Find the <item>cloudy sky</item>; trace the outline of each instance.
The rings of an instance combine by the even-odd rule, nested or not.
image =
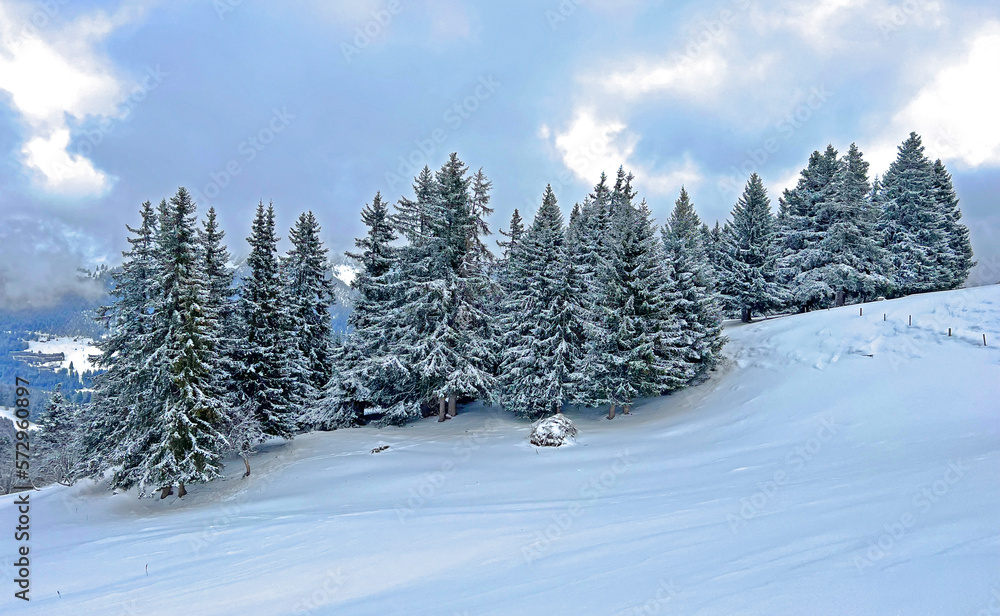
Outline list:
[[[437,169],[452,150],[495,182],[493,227],[506,226],[514,207],[531,216],[547,183],[552,183],[565,211],[585,196],[603,170],[612,173],[622,164],[637,175],[637,187],[661,222],[684,184],[706,222],[726,218],[750,172],[762,175],[774,201],[795,179],[811,152],[831,143],[841,151],[856,141],[878,174],[885,170],[910,130],[920,132],[931,158],[941,157],[953,174],[980,264],[973,276],[976,283],[1000,281],[1000,84],[1000,6],[993,0],[659,1],[625,0],[508,0],[502,3],[453,0],[122,0],[0,0],[0,282],[9,303],[39,289],[54,295],[71,282],[75,266],[119,262],[127,223],[135,223],[140,202],[168,197],[182,184],[194,193],[201,209],[217,207],[234,253],[243,253],[254,205],[274,200],[283,230],[305,209],[316,211],[332,251],[344,251],[362,231],[357,212],[378,190],[393,200],[408,192],[415,171],[425,164]]]

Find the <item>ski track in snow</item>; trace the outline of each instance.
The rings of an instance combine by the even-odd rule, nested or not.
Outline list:
[[[187,498],[140,499],[85,481],[71,488],[56,486],[32,493],[32,601],[3,613],[58,615],[511,614],[976,614],[989,605],[1000,579],[1000,285],[896,300],[848,307],[727,327],[726,363],[708,382],[670,396],[638,402],[631,415],[604,421],[604,409],[567,412],[580,431],[573,448],[537,449],[526,444],[530,425],[498,410],[472,404],[443,425],[432,418],[401,428],[366,428],[300,436],[290,443],[268,442],[252,460],[253,475],[242,480],[243,463],[230,459],[225,481],[191,487]],[[12,533],[4,531],[0,560],[14,553]],[[1,572],[10,588],[12,566]],[[10,512],[12,495],[0,499]]]

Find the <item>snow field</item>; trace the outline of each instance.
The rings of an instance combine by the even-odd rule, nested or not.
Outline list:
[[[71,488],[54,486],[32,494],[32,601],[10,613],[57,615],[374,614],[979,614],[991,612],[1000,579],[1000,285],[865,304],[863,317],[855,306],[727,327],[729,362],[705,384],[635,405],[632,415],[606,421],[604,409],[566,411],[580,432],[573,447],[535,448],[526,442],[531,426],[498,409],[472,404],[444,424],[428,418],[403,428],[366,428],[300,436],[290,443],[270,442],[253,461],[253,475],[244,481],[239,460],[228,460],[225,481],[191,487],[188,497],[140,500],[85,481]],[[11,553],[11,533],[4,533],[0,561]]]

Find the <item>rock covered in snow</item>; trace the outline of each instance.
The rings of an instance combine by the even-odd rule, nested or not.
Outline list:
[[[565,444],[577,436],[578,430],[564,414],[558,414],[535,422],[530,437],[531,444],[538,446],[546,446],[557,447]]]

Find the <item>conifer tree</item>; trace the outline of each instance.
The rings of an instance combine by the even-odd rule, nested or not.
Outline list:
[[[674,287],[678,295],[674,308],[675,314],[681,321],[681,329],[687,360],[694,365],[694,378],[699,378],[717,365],[725,339],[722,335],[721,312],[714,295],[710,290],[712,271],[704,245],[708,232],[695,211],[686,190],[682,187],[681,192],[666,226],[663,230],[663,240],[667,261],[672,267]]]
[[[631,201],[630,177],[619,174],[622,179],[607,201],[611,211],[598,218],[597,228],[603,227],[588,305],[587,349],[582,368],[587,390],[583,397],[588,404],[601,403],[610,404],[609,419],[614,417],[618,405],[628,414],[635,397],[658,394],[678,388],[693,377],[693,367],[685,360],[680,322],[673,313],[679,295],[671,282],[671,272],[663,258],[662,244],[657,240],[648,208],[644,202],[636,206]],[[595,204],[599,202],[604,176],[595,191]]]
[[[247,260],[250,272],[241,282],[238,306],[242,344],[235,357],[242,376],[239,382],[238,404],[249,404],[250,413],[259,422],[262,434],[290,439],[295,429],[297,383],[291,368],[301,361],[297,353],[298,346],[291,342],[289,334],[290,319],[280,278],[274,208],[272,204],[266,208],[260,202],[253,223],[251,236],[247,239],[252,249]]]
[[[947,289],[953,282],[953,276],[942,263],[951,260],[952,251],[948,235],[949,223],[943,204],[939,202],[939,178],[935,177],[934,167],[925,154],[921,139],[916,133],[912,133],[898,148],[897,157],[881,180],[880,200],[884,205],[881,227],[885,245],[889,252],[892,263],[894,293],[902,295]]]
[[[65,483],[71,481],[76,463],[77,448],[76,437],[77,432],[75,407],[67,402],[61,392],[61,384],[57,384],[51,395],[48,403],[36,423],[38,430],[32,434],[31,445],[34,450],[34,455],[38,461],[33,467],[43,481]]]
[[[802,311],[824,306],[829,295],[827,286],[811,270],[824,263],[819,245],[824,238],[829,222],[821,210],[824,204],[830,200],[833,180],[838,168],[838,152],[829,144],[824,152],[814,151],[810,156],[807,167],[802,170],[795,188],[785,190],[779,202],[779,211],[776,223],[777,279],[788,292],[787,296],[793,306]]]
[[[282,261],[284,284],[284,295],[287,299],[290,322],[288,326],[290,338],[297,347],[296,355],[304,361],[299,376],[303,401],[311,405],[317,398],[332,376],[331,346],[332,338],[332,324],[330,310],[334,300],[332,281],[328,276],[326,251],[320,238],[321,229],[312,211],[300,215],[289,234],[292,247]]]
[[[720,268],[719,289],[728,308],[739,313],[744,322],[749,322],[755,313],[761,313],[781,305],[786,298],[776,281],[776,265],[775,222],[770,207],[770,201],[760,178],[755,172],[750,178],[722,233],[720,253]]]
[[[162,399],[165,385],[157,365],[148,360],[162,343],[154,331],[154,300],[159,295],[160,267],[158,256],[158,239],[161,233],[157,212],[147,200],[140,209],[141,224],[135,228],[125,225],[133,237],[127,239],[131,249],[122,253],[124,260],[121,267],[111,273],[113,284],[110,294],[114,303],[99,309],[97,318],[108,327],[108,334],[96,343],[101,352],[96,361],[96,367],[101,370],[94,378],[94,391],[90,404],[81,412],[80,462],[76,474],[97,477],[113,465],[134,466],[138,464],[137,456],[150,444],[143,438],[157,409],[157,401]],[[159,209],[165,216],[167,206],[164,200]]]
[[[502,236],[509,238],[506,241],[502,240],[497,240],[497,244],[503,251],[501,259],[505,261],[510,258],[510,254],[514,246],[518,243],[524,232],[523,220],[517,208],[515,208],[510,221],[509,231],[505,231],[501,228],[499,232]]]
[[[975,265],[968,227],[960,223],[962,214],[958,206],[959,201],[954,189],[951,176],[940,159],[936,159],[933,166],[935,198],[944,215],[944,228],[949,250],[941,256],[941,265],[945,273],[945,289],[957,289],[965,284],[971,270]]]
[[[562,216],[550,184],[531,226],[511,249],[510,272],[519,284],[512,286],[501,305],[502,358],[500,365],[500,403],[521,417],[535,418],[560,412],[565,402],[575,399],[574,391],[581,377],[578,371],[582,360],[583,326],[577,301],[580,291],[576,284],[573,268],[567,257]]]
[[[201,309],[216,323],[216,357],[217,365],[213,367],[215,386],[220,396],[230,398],[235,390],[236,369],[233,360],[234,349],[240,343],[236,338],[236,319],[233,282],[235,272],[230,264],[231,256],[224,242],[225,233],[220,227],[214,207],[210,207],[199,231],[199,242],[203,261],[207,298]]]
[[[208,301],[208,287],[204,270],[204,258],[198,242],[194,201],[184,188],[180,188],[170,202],[165,225],[161,220],[161,231],[166,227],[159,249],[160,271],[159,296],[154,304],[155,324],[162,332],[162,345],[152,357],[170,382],[152,427],[156,437],[138,469],[124,469],[118,476],[128,482],[135,479],[142,493],[152,486],[168,489],[175,483],[179,484],[182,497],[187,483],[208,481],[219,476],[222,465],[221,454],[228,444],[219,430],[223,420],[224,405],[214,384],[213,368],[218,365],[216,354],[218,323],[201,308]]]
[[[306,413],[305,422],[315,428],[327,430],[362,424],[366,409],[388,416],[392,422],[401,422],[418,415],[420,408],[406,404],[402,394],[407,390],[402,385],[410,380],[409,370],[398,360],[395,339],[398,334],[393,322],[397,300],[392,283],[396,253],[392,243],[397,239],[386,202],[377,192],[372,202],[364,207],[361,217],[368,229],[367,235],[355,241],[358,252],[346,253],[361,265],[361,270],[350,285],[356,292],[353,309],[349,318],[350,331],[344,341],[335,347],[332,360],[333,373],[316,408]]]

